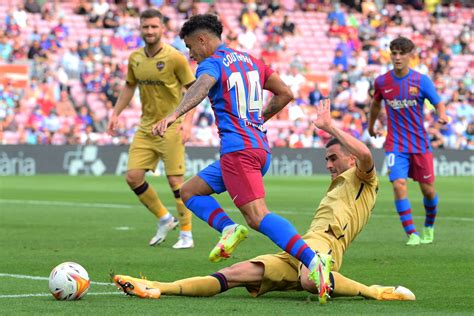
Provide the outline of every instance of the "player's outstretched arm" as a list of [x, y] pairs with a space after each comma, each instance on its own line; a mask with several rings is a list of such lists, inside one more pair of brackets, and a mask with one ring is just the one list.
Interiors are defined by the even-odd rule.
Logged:
[[108, 128], [108, 133], [113, 136], [115, 132], [114, 132], [118, 122], [118, 118], [121, 112], [128, 106], [134, 95], [136, 85], [133, 85], [127, 82], [120, 93], [118, 98], [114, 107], [113, 113], [109, 119]]
[[267, 80], [264, 85], [264, 89], [269, 91], [274, 94], [268, 105], [266, 107], [263, 113], [264, 122], [268, 121], [272, 117], [284, 108], [293, 98], [293, 94], [291, 90], [281, 79], [278, 74], [274, 73], [273, 72]]
[[363, 171], [368, 171], [373, 169], [374, 164], [371, 152], [365, 144], [356, 138], [333, 125], [333, 124], [330, 112], [330, 107], [331, 103], [329, 99], [325, 99], [320, 101], [320, 102], [316, 109], [317, 118], [313, 120], [313, 124], [317, 127], [325, 131], [334, 137], [337, 138], [348, 151], [358, 159], [358, 168]]
[[163, 136], [169, 126], [175, 122], [178, 118], [197, 106], [208, 95], [209, 91], [216, 82], [216, 78], [206, 74], [201, 75], [187, 91], [183, 98], [183, 99], [174, 112], [164, 119], [156, 123], [152, 128], [152, 134], [156, 136], [156, 135]]

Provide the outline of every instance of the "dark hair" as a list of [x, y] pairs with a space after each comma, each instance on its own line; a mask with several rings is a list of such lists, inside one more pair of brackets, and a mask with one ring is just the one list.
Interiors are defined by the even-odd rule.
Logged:
[[213, 14], [199, 14], [193, 16], [184, 23], [179, 34], [180, 38], [182, 39], [198, 30], [205, 30], [209, 31], [214, 34], [221, 40], [221, 35], [223, 31], [223, 27], [217, 16]]
[[415, 47], [414, 43], [409, 39], [405, 37], [399, 37], [390, 42], [390, 49], [391, 51], [395, 50], [399, 50], [404, 54], [409, 53], [413, 51]]
[[339, 144], [342, 151], [347, 154], [351, 154], [350, 153], [346, 147], [341, 143], [339, 139], [335, 138], [331, 138], [325, 146], [326, 149], [334, 145]]
[[326, 148], [328, 148], [334, 145], [338, 144], [342, 146], [341, 142], [336, 138], [333, 138], [329, 140], [325, 147]]
[[163, 23], [163, 17], [162, 13], [158, 10], [154, 9], [148, 9], [140, 13], [140, 20], [154, 18], [159, 18]]

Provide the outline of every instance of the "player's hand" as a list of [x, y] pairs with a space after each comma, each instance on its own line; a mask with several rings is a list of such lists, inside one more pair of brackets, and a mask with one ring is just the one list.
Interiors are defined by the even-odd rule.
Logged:
[[438, 120], [437, 122], [443, 125], [447, 124], [449, 122], [450, 118], [444, 113], [443, 114], [439, 114]]
[[114, 136], [115, 134], [115, 130], [118, 124], [118, 116], [114, 115], [112, 115], [109, 120], [108, 124], [107, 131], [109, 135]]
[[182, 143], [184, 144], [189, 141], [189, 140], [191, 137], [191, 126], [183, 123], [182, 125], [181, 123], [179, 130], [177, 131], [181, 133]]
[[163, 137], [168, 127], [173, 124], [176, 120], [177, 118], [175, 112], [164, 119], [156, 123], [152, 128], [152, 135], [157, 136]]
[[324, 99], [320, 101], [318, 106], [316, 106], [316, 118], [312, 121], [314, 125], [318, 128], [327, 132], [329, 132], [332, 128], [332, 121], [330, 109], [331, 105], [331, 103], [330, 99]]

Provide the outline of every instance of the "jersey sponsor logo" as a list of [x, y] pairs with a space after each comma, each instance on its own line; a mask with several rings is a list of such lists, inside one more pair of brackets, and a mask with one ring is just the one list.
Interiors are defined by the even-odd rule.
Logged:
[[417, 87], [409, 87], [409, 94], [413, 96], [417, 96], [419, 93], [419, 88]]
[[259, 130], [264, 133], [266, 132], [266, 128], [262, 125], [264, 124], [258, 124], [245, 120], [245, 124], [246, 126], [250, 126], [255, 128]]
[[156, 64], [156, 68], [160, 71], [164, 69], [165, 66], [165, 62], [161, 61], [158, 61]]
[[238, 61], [246, 62], [247, 63], [251, 65], [253, 65], [253, 63], [251, 59], [247, 56], [240, 53], [234, 52], [224, 55], [226, 56], [223, 58], [223, 62], [224, 66], [228, 67], [232, 64]]
[[395, 100], [385, 100], [385, 101], [391, 108], [396, 110], [399, 109], [411, 107], [417, 105], [417, 101], [415, 100], [406, 100], [408, 99], [399, 100], [393, 99]]
[[137, 81], [139, 85], [159, 86], [165, 86], [165, 83], [163, 81], [159, 80], [139, 80]]

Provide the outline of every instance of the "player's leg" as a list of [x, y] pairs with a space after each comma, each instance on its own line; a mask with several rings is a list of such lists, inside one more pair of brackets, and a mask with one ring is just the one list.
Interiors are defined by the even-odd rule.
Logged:
[[396, 209], [405, 232], [410, 237], [406, 245], [420, 245], [420, 239], [413, 222], [411, 206], [408, 196], [407, 183], [407, 179], [410, 167], [410, 159], [409, 154], [399, 153], [386, 153], [386, 159], [389, 170], [389, 179], [392, 183], [393, 187]]
[[160, 146], [159, 150], [162, 155], [168, 182], [175, 199], [180, 229], [180, 234], [178, 240], [178, 242], [173, 245], [173, 248], [178, 249], [190, 248], [194, 247], [194, 244], [192, 236], [192, 214], [186, 207], [183, 202], [180, 195], [180, 188], [184, 182], [185, 164], [185, 150], [184, 145], [182, 142], [181, 133], [176, 132], [176, 128], [171, 128], [164, 136], [164, 141]]
[[[290, 222], [284, 218], [269, 211], [266, 205], [265, 198], [265, 192], [263, 182], [263, 175], [269, 167], [270, 155], [263, 150], [246, 150], [223, 155], [221, 158], [221, 166], [224, 182], [232, 199], [243, 215], [250, 227], [264, 234], [283, 250], [290, 254], [300, 261], [313, 272], [319, 268], [323, 269], [325, 264], [330, 265], [331, 263], [321, 259], [304, 241]], [[320, 281], [322, 281], [323, 288], [328, 281], [327, 278], [328, 271], [325, 272], [321, 270], [316, 274], [318, 286], [321, 286]], [[227, 255], [231, 254], [235, 247], [231, 248], [224, 243], [221, 248], [222, 252]]]
[[167, 178], [175, 199], [180, 229], [180, 233], [178, 242], [172, 247], [176, 249], [181, 249], [190, 248], [194, 247], [194, 243], [192, 233], [192, 212], [185, 206], [180, 194], [180, 189], [184, 181], [184, 176], [167, 176]]
[[209, 195], [216, 193], [220, 193], [226, 191], [222, 178], [219, 161], [218, 160], [204, 169], [196, 176], [187, 181], [181, 188], [180, 193], [185, 206], [190, 210], [198, 217], [207, 223], [216, 230], [222, 233], [225, 228], [235, 224], [226, 213], [215, 199]]
[[345, 296], [361, 296], [365, 298], [379, 300], [415, 300], [415, 296], [411, 291], [404, 287], [400, 286], [385, 286], [375, 285], [369, 286], [350, 279], [337, 272], [333, 271], [330, 275], [332, 286], [333, 288], [331, 294], [332, 297]]
[[421, 238], [421, 244], [427, 244], [432, 243], [434, 238], [434, 225], [438, 209], [438, 196], [435, 189], [434, 183], [435, 179], [433, 163], [432, 153], [426, 153], [424, 154], [416, 154], [413, 158], [414, 170], [416, 170], [413, 175], [413, 179], [418, 182], [423, 195], [423, 202], [425, 210], [425, 220]]
[[[129, 150], [129, 157], [127, 171], [125, 178], [127, 183], [137, 196], [140, 201], [159, 221], [158, 226], [161, 220], [164, 223], [169, 221], [170, 214], [159, 198], [155, 190], [145, 180], [145, 174], [147, 170], [154, 170], [158, 162], [159, 158], [153, 147], [153, 140], [148, 138], [139, 131], [138, 131], [134, 138]], [[152, 245], [158, 244], [164, 240], [155, 241], [152, 239], [149, 244]]]
[[263, 265], [248, 261], [244, 261], [225, 268], [209, 276], [192, 277], [171, 282], [150, 281], [123, 275], [113, 275], [112, 279], [119, 289], [128, 294], [145, 298], [158, 298], [162, 295], [193, 296], [207, 297], [216, 295], [232, 288], [241, 286], [258, 287], [262, 280], [264, 273]]

